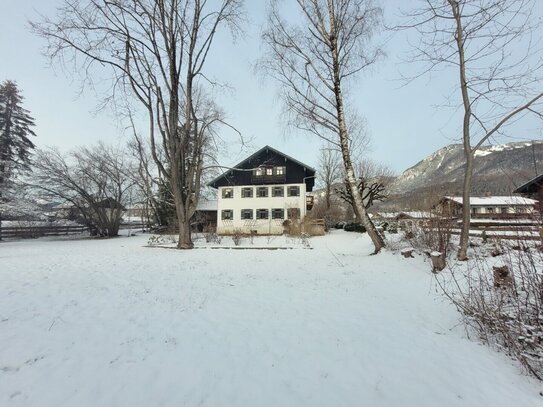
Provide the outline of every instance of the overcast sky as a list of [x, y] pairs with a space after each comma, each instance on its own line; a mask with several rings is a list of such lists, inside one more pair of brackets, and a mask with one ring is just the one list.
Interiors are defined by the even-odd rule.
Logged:
[[[457, 78], [449, 72], [437, 73], [401, 87], [399, 71], [408, 74], [418, 68], [403, 62], [409, 47], [406, 32], [401, 32], [387, 40], [384, 49], [387, 56], [369, 72], [363, 74], [349, 90], [354, 107], [366, 118], [372, 139], [369, 157], [389, 166], [398, 173], [413, 165], [434, 151], [459, 139], [459, 123], [453, 111], [443, 107], [445, 95], [450, 94]], [[79, 95], [79, 82], [59, 67], [51, 68], [41, 53], [44, 42], [29, 32], [27, 20], [37, 18], [37, 12], [50, 16], [54, 15], [58, 0], [2, 0], [2, 11], [0, 18], [0, 80], [9, 79], [17, 81], [25, 98], [25, 106], [36, 119], [37, 146], [54, 146], [65, 149], [102, 140], [121, 142], [127, 137], [110, 110], [95, 113], [99, 100], [90, 89]], [[251, 139], [254, 150], [268, 144], [312, 166], [316, 166], [320, 141], [296, 131], [286, 132], [281, 120], [281, 102], [277, 97], [277, 88], [272, 81], [264, 81], [254, 73], [253, 67], [261, 52], [260, 35], [266, 16], [266, 0], [246, 0], [248, 19], [245, 36], [232, 43], [231, 38], [223, 33], [218, 38], [208, 65], [209, 73], [221, 81], [229, 84], [232, 90], [217, 96], [230, 123]], [[504, 142], [521, 140], [542, 139], [541, 121], [531, 119], [512, 128]], [[399, 0], [382, 0], [388, 25], [398, 21], [398, 5], [404, 7], [410, 2]], [[230, 165], [244, 158], [237, 150], [222, 158], [223, 164]], [[540, 19], [543, 14], [543, 0], [538, 0], [536, 12]]]

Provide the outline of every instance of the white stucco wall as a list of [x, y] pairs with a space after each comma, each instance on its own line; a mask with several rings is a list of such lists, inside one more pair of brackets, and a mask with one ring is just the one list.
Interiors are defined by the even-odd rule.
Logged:
[[[495, 206], [489, 205], [485, 206], [473, 205], [471, 207], [472, 214], [512, 214], [517, 213], [534, 214], [535, 210], [533, 206], [527, 205], [505, 206]], [[489, 212], [489, 207], [491, 209]]]
[[[219, 187], [218, 192], [217, 225], [217, 234], [231, 234], [238, 229], [245, 233], [249, 233], [253, 230], [256, 230], [258, 234], [283, 234], [283, 222], [287, 217], [287, 209], [292, 208], [298, 208], [300, 211], [300, 218], [303, 219], [306, 213], [306, 186], [303, 182], [303, 184], [253, 185], [226, 187]], [[288, 186], [298, 186], [300, 189], [300, 195], [296, 197], [287, 197], [287, 191]], [[253, 220], [248, 220], [241, 219], [241, 212], [244, 208], [253, 210]], [[272, 187], [284, 187], [284, 197], [272, 197]], [[256, 209], [268, 209], [268, 219], [256, 219]], [[272, 209], [284, 209], [284, 219], [272, 219]], [[241, 192], [242, 188], [253, 188], [253, 198], [242, 198]], [[268, 187], [268, 197], [256, 197], [258, 187]], [[222, 220], [222, 210], [233, 210], [233, 220]], [[224, 188], [233, 188], [233, 198], [222, 198]]]

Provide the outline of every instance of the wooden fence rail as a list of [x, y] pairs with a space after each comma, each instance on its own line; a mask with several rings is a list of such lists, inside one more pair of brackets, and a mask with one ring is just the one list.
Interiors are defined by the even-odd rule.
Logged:
[[2, 227], [0, 230], [0, 239], [11, 238], [34, 238], [46, 236], [53, 236], [66, 235], [81, 234], [86, 232], [90, 229], [86, 226], [76, 225], [74, 226], [29, 226], [23, 227], [19, 226], [15, 227]]

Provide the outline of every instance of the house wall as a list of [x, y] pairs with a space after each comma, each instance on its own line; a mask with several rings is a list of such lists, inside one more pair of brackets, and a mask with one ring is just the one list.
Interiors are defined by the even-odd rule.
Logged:
[[471, 205], [471, 211], [472, 215], [476, 215], [497, 214], [530, 214], [534, 213], [534, 208], [530, 206], [526, 205], [510, 206], [493, 206], [489, 205], [483, 206], [478, 206]]
[[[306, 183], [293, 184], [256, 185], [247, 185], [228, 187], [218, 187], [218, 194], [217, 227], [217, 233], [222, 235], [235, 233], [234, 231], [239, 230], [243, 233], [251, 233], [252, 230], [264, 235], [283, 233], [283, 223], [287, 216], [287, 210], [290, 208], [298, 208], [300, 211], [300, 219], [304, 218], [306, 214]], [[287, 186], [298, 186], [300, 189], [300, 195], [296, 197], [287, 197]], [[284, 197], [272, 197], [272, 187], [284, 187]], [[268, 209], [268, 219], [256, 219], [256, 209]], [[284, 209], [284, 219], [272, 219], [272, 209]], [[251, 209], [253, 212], [253, 220], [245, 220], [241, 218], [243, 209]], [[259, 197], [256, 195], [257, 191], [257, 187], [268, 187], [268, 197]], [[242, 198], [242, 188], [253, 188], [253, 198]], [[222, 210], [233, 210], [233, 220], [222, 220]], [[222, 197], [224, 188], [233, 188], [233, 198], [227, 198]]]

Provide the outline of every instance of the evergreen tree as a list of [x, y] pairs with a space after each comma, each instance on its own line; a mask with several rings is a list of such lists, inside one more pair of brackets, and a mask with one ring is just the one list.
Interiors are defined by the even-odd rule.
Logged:
[[2, 208], [11, 201], [10, 193], [16, 174], [22, 171], [29, 169], [31, 149], [34, 149], [34, 144], [29, 138], [36, 135], [32, 129], [34, 125], [34, 120], [29, 113], [22, 105], [23, 98], [15, 82], [6, 79], [0, 86], [0, 226], [1, 228]]

